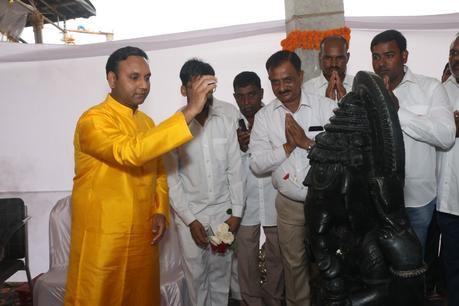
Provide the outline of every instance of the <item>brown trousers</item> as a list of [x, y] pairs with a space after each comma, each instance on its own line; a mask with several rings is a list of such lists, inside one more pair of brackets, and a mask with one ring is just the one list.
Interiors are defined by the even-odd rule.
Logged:
[[263, 230], [266, 236], [265, 247], [265, 262], [267, 270], [266, 281], [262, 286], [260, 283], [260, 273], [258, 263], [258, 258], [260, 234], [260, 225], [247, 226], [241, 225], [237, 234], [237, 249], [239, 286], [240, 286], [242, 301], [241, 306], [280, 306], [284, 289], [284, 284], [283, 269], [278, 239], [277, 227], [264, 227]]
[[310, 262], [305, 241], [309, 241], [309, 236], [307, 233], [307, 227], [305, 223], [304, 210], [304, 206], [303, 202], [293, 201], [278, 193], [275, 203], [278, 215], [277, 221], [278, 225], [279, 244], [281, 251], [284, 270], [287, 306], [310, 306], [311, 302], [310, 287]]

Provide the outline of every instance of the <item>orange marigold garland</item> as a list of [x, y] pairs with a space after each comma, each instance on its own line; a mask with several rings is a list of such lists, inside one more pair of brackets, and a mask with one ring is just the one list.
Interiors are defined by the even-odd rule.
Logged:
[[348, 44], [350, 40], [350, 34], [351, 30], [347, 27], [338, 28], [322, 31], [315, 31], [317, 30], [309, 31], [293, 31], [289, 33], [285, 39], [281, 41], [281, 45], [284, 50], [294, 51], [299, 48], [304, 49], [316, 49], [316, 50], [320, 49], [320, 43], [325, 37], [330, 36], [343, 36], [347, 40]]

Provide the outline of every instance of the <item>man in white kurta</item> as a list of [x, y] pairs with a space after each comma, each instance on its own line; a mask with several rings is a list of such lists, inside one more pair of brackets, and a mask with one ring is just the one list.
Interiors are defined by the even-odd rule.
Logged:
[[277, 213], [277, 225], [284, 270], [286, 293], [286, 301], [288, 306], [302, 305], [310, 305], [311, 300], [309, 284], [310, 278], [309, 266], [310, 260], [307, 250], [309, 238], [307, 234], [308, 225], [305, 220], [304, 211], [304, 202], [306, 195], [306, 190], [302, 183], [306, 175], [305, 167], [309, 165], [307, 157], [307, 151], [314, 143], [314, 137], [328, 120], [337, 104], [330, 99], [317, 95], [308, 94], [301, 91], [303, 75], [300, 58], [294, 53], [286, 51], [279, 51], [269, 58], [266, 65], [271, 83], [272, 90], [277, 98], [256, 113], [249, 145], [251, 151], [250, 166], [256, 175], [272, 174], [273, 183], [278, 192], [275, 202]]
[[[203, 306], [216, 306], [227, 305], [230, 286], [232, 251], [228, 250], [225, 254], [214, 254], [211, 250], [207, 238], [214, 233], [219, 225], [225, 222], [229, 224], [231, 230], [235, 235], [244, 209], [241, 168], [241, 159], [236, 134], [236, 124], [233, 119], [225, 114], [228, 106], [209, 95], [207, 107], [203, 110], [205, 116], [199, 116], [189, 123], [189, 127], [195, 137], [191, 142], [171, 152], [165, 159], [165, 165], [168, 172], [168, 178], [170, 202], [177, 216], [176, 221], [180, 245], [183, 258], [183, 266], [190, 299], [190, 305]], [[205, 74], [214, 74], [213, 70], [209, 65], [198, 60], [189, 60], [182, 68], [181, 74], [182, 82], [182, 94], [186, 95], [189, 91], [186, 87], [190, 80]], [[185, 69], [186, 76], [182, 79], [182, 73]]]
[[459, 37], [458, 35], [451, 45], [449, 55], [449, 64], [452, 74], [443, 85], [446, 90], [454, 110], [454, 114], [456, 125], [456, 138], [454, 146], [448, 150], [438, 152], [439, 169], [438, 170], [439, 179], [438, 184], [437, 215], [437, 219], [441, 232], [441, 255], [446, 279], [448, 299], [448, 305], [459, 305], [459, 294], [458, 290], [459, 286], [459, 146], [458, 142], [459, 118]]

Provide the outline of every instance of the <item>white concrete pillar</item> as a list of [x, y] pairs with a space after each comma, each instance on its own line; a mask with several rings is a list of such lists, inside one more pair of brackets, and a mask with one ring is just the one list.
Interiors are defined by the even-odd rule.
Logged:
[[[286, 28], [287, 34], [293, 31], [311, 31], [313, 30], [322, 31], [344, 27], [344, 9], [343, 0], [285, 0]], [[319, 75], [320, 71], [318, 60], [318, 54], [319, 50], [314, 50], [296, 49], [295, 51], [300, 57], [302, 61], [302, 65], [304, 72], [304, 82]]]

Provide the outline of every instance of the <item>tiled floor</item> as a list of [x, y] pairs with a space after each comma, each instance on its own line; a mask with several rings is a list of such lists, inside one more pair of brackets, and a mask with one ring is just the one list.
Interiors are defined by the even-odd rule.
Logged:
[[[436, 297], [429, 300], [430, 299], [426, 299], [425, 304], [422, 306], [448, 306], [446, 300], [443, 298], [445, 297], [437, 296]], [[230, 299], [228, 305], [229, 306], [240, 306], [240, 302], [236, 300]]]
[[[0, 287], [0, 306], [32, 306], [31, 297], [23, 297], [22, 302], [18, 295], [15, 291], [21, 284], [6, 284]], [[446, 300], [441, 296], [434, 296], [427, 300], [426, 298], [426, 302], [424, 306], [447, 306]], [[228, 305], [229, 306], [240, 306], [240, 302], [236, 300], [230, 299]]]

